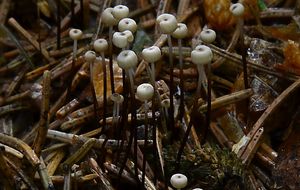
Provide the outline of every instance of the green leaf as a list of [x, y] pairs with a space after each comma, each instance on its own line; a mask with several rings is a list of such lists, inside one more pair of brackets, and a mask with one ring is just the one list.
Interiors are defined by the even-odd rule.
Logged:
[[262, 11], [267, 9], [267, 7], [264, 1], [265, 0], [257, 0], [258, 5], [260, 10]]

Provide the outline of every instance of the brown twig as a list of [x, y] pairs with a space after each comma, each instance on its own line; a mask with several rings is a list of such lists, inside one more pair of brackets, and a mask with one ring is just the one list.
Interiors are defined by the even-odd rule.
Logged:
[[43, 82], [42, 99], [41, 114], [40, 118], [38, 131], [35, 138], [33, 148], [35, 152], [38, 156], [41, 154], [41, 151], [45, 143], [46, 139], [47, 132], [49, 123], [49, 119], [50, 101], [50, 94], [51, 86], [50, 88], [51, 80], [51, 75], [50, 71], [45, 71], [43, 77]]

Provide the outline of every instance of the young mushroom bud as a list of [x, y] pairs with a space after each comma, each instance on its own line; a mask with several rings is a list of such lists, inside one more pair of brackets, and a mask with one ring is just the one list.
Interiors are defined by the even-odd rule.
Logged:
[[69, 32], [69, 34], [70, 38], [74, 40], [74, 41], [77, 40], [81, 39], [81, 38], [83, 34], [81, 30], [79, 29], [71, 29]]
[[137, 29], [137, 25], [135, 21], [133, 19], [129, 18], [124, 18], [120, 20], [118, 24], [118, 30], [122, 32], [126, 30], [128, 30], [132, 32], [133, 33], [135, 33]]
[[154, 89], [152, 85], [148, 83], [142, 83], [144, 84], [140, 84], [137, 88], [137, 92], [136, 94], [139, 100], [143, 102], [146, 101], [147, 101], [151, 99], [154, 93]]
[[215, 41], [216, 37], [216, 34], [214, 30], [210, 29], [206, 29], [202, 31], [201, 30], [200, 36], [201, 40], [206, 43], [209, 44]]
[[158, 61], [161, 57], [162, 56], [160, 48], [156, 46], [153, 46], [143, 49], [142, 53], [143, 59], [149, 63], [152, 63]]
[[132, 42], [134, 38], [132, 33], [130, 32], [132, 31], [127, 30], [123, 32], [116, 32], [113, 34], [113, 38], [112, 41], [114, 45], [120, 48], [124, 48], [128, 46], [130, 42]]
[[162, 33], [166, 34], [170, 34], [174, 32], [176, 30], [177, 26], [177, 19], [173, 15], [165, 13], [166, 14], [160, 14], [162, 15], [158, 16], [156, 20], [159, 25], [162, 32]]
[[243, 15], [244, 11], [244, 7], [243, 4], [239, 3], [234, 3], [236, 4], [232, 4], [230, 7], [230, 11], [231, 11], [233, 15], [238, 17]]
[[123, 50], [117, 57], [117, 62], [119, 66], [120, 67], [125, 70], [128, 70], [133, 68], [137, 65], [138, 61], [138, 59], [135, 53], [131, 50]]
[[94, 51], [87, 51], [84, 56], [85, 60], [90, 63], [93, 63], [96, 58], [96, 55]]
[[213, 55], [211, 50], [208, 46], [202, 45], [198, 45], [191, 53], [191, 58], [193, 63], [198, 65], [202, 65], [209, 64], [211, 62]]
[[186, 37], [188, 33], [188, 29], [186, 25], [183, 23], [178, 23], [177, 26], [176, 30], [171, 34], [172, 36], [173, 37], [177, 39], [181, 39]]
[[172, 176], [170, 180], [171, 185], [178, 190], [179, 190], [186, 187], [188, 180], [186, 176], [182, 174], [178, 173], [173, 175]]
[[153, 46], [143, 49], [142, 54], [143, 59], [149, 63], [151, 64], [151, 71], [152, 69], [151, 73], [153, 82], [155, 82], [155, 66], [154, 62], [158, 61], [161, 57], [162, 56], [160, 48], [156, 46]]
[[93, 47], [96, 52], [101, 53], [107, 50], [108, 48], [108, 44], [107, 40], [103, 39], [98, 39], [94, 41]]
[[102, 13], [101, 18], [103, 23], [108, 26], [112, 26], [116, 25], [118, 21], [114, 16], [112, 13], [113, 12], [113, 8], [109, 7], [110, 8], [106, 8]]
[[112, 13], [114, 17], [118, 20], [121, 20], [123, 18], [128, 17], [129, 13], [129, 10], [127, 6], [123, 5], [118, 5], [114, 7]]

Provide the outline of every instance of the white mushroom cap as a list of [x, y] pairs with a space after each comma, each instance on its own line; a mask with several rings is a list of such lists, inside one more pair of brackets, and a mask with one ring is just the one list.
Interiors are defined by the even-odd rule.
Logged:
[[177, 26], [176, 30], [172, 33], [172, 35], [174, 38], [181, 39], [186, 37], [188, 33], [188, 29], [186, 25], [187, 24], [182, 23], [178, 23]]
[[170, 14], [166, 14], [166, 13], [164, 14], [160, 14], [162, 15], [158, 16], [156, 20], [159, 25], [162, 32], [162, 33], [166, 34], [170, 34], [172, 33], [176, 30], [177, 26], [177, 19], [175, 18], [176, 17]]
[[122, 32], [123, 31], [128, 30], [132, 32], [132, 33], [136, 32], [137, 28], [137, 24], [136, 23], [133, 19], [129, 18], [124, 18], [120, 20], [118, 24], [118, 30]]
[[96, 58], [96, 53], [93, 51], [87, 51], [84, 56], [85, 60], [88, 62], [93, 62]]
[[138, 61], [137, 55], [131, 50], [123, 50], [117, 57], [117, 62], [119, 66], [120, 67], [125, 70], [127, 70], [131, 68], [133, 68], [137, 65]]
[[140, 84], [137, 88], [137, 90], [136, 94], [139, 100], [145, 102], [143, 101], [147, 101], [152, 98], [152, 97], [154, 93], [154, 89], [152, 85], [148, 83], [142, 83], [144, 84]]
[[201, 30], [200, 36], [201, 40], [206, 43], [210, 43], [214, 42], [216, 38], [216, 34], [214, 30], [210, 29], [206, 29], [202, 31]]
[[121, 94], [117, 93], [113, 93], [111, 96], [111, 100], [114, 102], [119, 104], [123, 102], [124, 100], [124, 98]]
[[195, 188], [192, 190], [204, 190], [201, 188]]
[[134, 38], [132, 33], [128, 30], [127, 30], [123, 32], [115, 32], [113, 35], [113, 37], [112, 41], [114, 45], [120, 48], [124, 48], [130, 43], [128, 42], [132, 42]]
[[166, 108], [169, 108], [170, 106], [170, 99], [165, 99], [161, 101], [161, 105]]
[[244, 8], [243, 4], [239, 3], [234, 3], [236, 4], [232, 4], [230, 7], [230, 10], [234, 16], [242, 16], [244, 12]]
[[99, 52], [103, 52], [107, 50], [108, 48], [108, 44], [107, 40], [106, 40], [102, 38], [100, 39], [95, 40], [93, 46], [95, 51], [101, 53]]
[[202, 45], [198, 45], [197, 47], [196, 45], [195, 51], [194, 49], [191, 53], [191, 58], [193, 63], [196, 64], [204, 65], [205, 64], [209, 64], [212, 60], [213, 55], [211, 50], [208, 46]]
[[143, 49], [142, 53], [143, 59], [149, 63], [153, 63], [159, 60], [161, 57], [162, 56], [160, 48], [156, 46], [153, 46]]
[[81, 39], [81, 38], [83, 34], [81, 30], [79, 29], [71, 29], [69, 32], [69, 34], [70, 38], [74, 40], [78, 40]]
[[173, 175], [172, 176], [170, 180], [171, 185], [175, 188], [177, 189], [181, 189], [185, 187], [186, 187], [188, 180], [186, 176], [182, 174], [178, 173]]
[[111, 26], [116, 25], [118, 21], [114, 16], [112, 13], [113, 12], [113, 8], [109, 7], [110, 8], [107, 8], [103, 11], [101, 16], [102, 22], [106, 25]]
[[114, 17], [118, 20], [122, 19], [123, 18], [128, 17], [129, 13], [129, 8], [127, 6], [123, 5], [118, 5], [114, 7], [112, 13]]

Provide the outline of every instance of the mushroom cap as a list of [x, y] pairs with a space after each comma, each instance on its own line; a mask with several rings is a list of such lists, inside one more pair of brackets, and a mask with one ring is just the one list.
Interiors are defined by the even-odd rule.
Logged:
[[149, 63], [153, 63], [159, 60], [161, 57], [162, 56], [160, 48], [156, 46], [150, 46], [152, 47], [144, 48], [142, 52], [143, 59]]
[[152, 98], [152, 97], [154, 93], [154, 89], [152, 85], [148, 83], [144, 83], [140, 84], [137, 88], [137, 90], [136, 94], [139, 100], [145, 102], [143, 101], [147, 101]]
[[195, 51], [194, 49], [191, 53], [191, 58], [193, 63], [196, 64], [204, 65], [205, 64], [209, 64], [212, 60], [213, 55], [211, 50], [208, 46], [202, 45], [198, 45], [197, 47], [196, 45]]
[[176, 17], [171, 14], [164, 13], [166, 14], [161, 14], [161, 15], [157, 17], [156, 21], [159, 25], [162, 32], [162, 33], [166, 34], [170, 34], [174, 32], [176, 30], [177, 26], [177, 21]]
[[96, 58], [96, 53], [93, 51], [87, 51], [84, 56], [85, 60], [88, 62], [94, 62], [94, 61]]
[[171, 185], [175, 188], [177, 189], [181, 189], [185, 187], [186, 187], [188, 180], [186, 176], [182, 174], [178, 173], [173, 175], [172, 176], [170, 180]]
[[188, 33], [188, 29], [186, 25], [187, 24], [182, 23], [178, 23], [177, 26], [176, 30], [172, 33], [172, 37], [179, 39], [185, 38], [186, 37]]
[[119, 20], [123, 18], [128, 17], [129, 13], [129, 8], [127, 6], [123, 5], [118, 5], [114, 7], [112, 13], [115, 19], [116, 18], [118, 20]]
[[102, 13], [101, 18], [103, 23], [108, 26], [112, 26], [116, 25], [118, 21], [114, 16], [112, 13], [113, 12], [113, 8], [109, 7], [105, 9]]
[[93, 46], [95, 51], [101, 53], [99, 52], [103, 52], [107, 50], [108, 48], [108, 44], [107, 40], [106, 40], [102, 38], [95, 40]]
[[137, 29], [137, 25], [135, 21], [133, 19], [129, 18], [124, 18], [120, 20], [118, 24], [118, 30], [122, 32], [123, 31], [128, 30], [132, 32], [133, 33], [135, 33]]
[[201, 30], [200, 36], [201, 40], [206, 43], [210, 43], [214, 42], [216, 38], [216, 34], [214, 30], [210, 29], [206, 29], [202, 31]]
[[204, 190], [201, 188], [195, 188], [192, 190]]
[[132, 42], [134, 38], [132, 33], [128, 30], [123, 31], [125, 32], [115, 32], [113, 35], [113, 37], [112, 41], [114, 45], [120, 48], [124, 48], [130, 43], [128, 42]]
[[245, 8], [244, 8], [243, 4], [239, 3], [234, 3], [236, 4], [232, 4], [230, 7], [230, 10], [234, 16], [242, 16], [244, 12]]
[[70, 38], [74, 40], [78, 40], [81, 39], [81, 38], [83, 34], [81, 30], [80, 29], [76, 29], [74, 28], [70, 30], [69, 33]]
[[130, 50], [123, 50], [122, 53], [121, 51], [117, 57], [117, 62], [118, 66], [125, 70], [127, 70], [133, 68], [137, 65], [138, 61], [137, 55], [136, 55], [134, 51]]
[[124, 100], [124, 98], [121, 94], [117, 93], [113, 93], [111, 96], [111, 100], [114, 102], [119, 104], [123, 102]]

